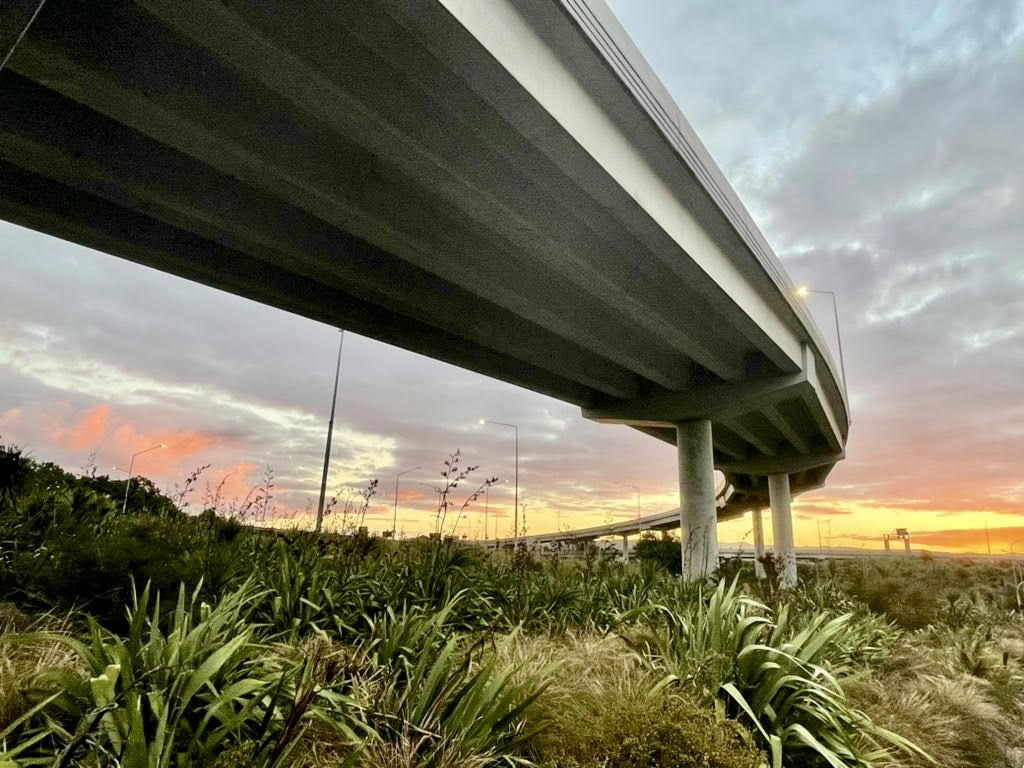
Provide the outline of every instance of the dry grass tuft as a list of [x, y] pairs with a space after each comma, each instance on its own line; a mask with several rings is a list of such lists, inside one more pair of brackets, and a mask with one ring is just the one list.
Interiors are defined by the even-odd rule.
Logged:
[[652, 692], [659, 680], [619, 638], [570, 633], [559, 638], [513, 635], [499, 643], [496, 652], [507, 664], [555, 665], [554, 680], [534, 705], [530, 718], [534, 725], [542, 724], [547, 727], [533, 739], [533, 760], [550, 768], [630, 768], [641, 765], [656, 765], [662, 768], [758, 768], [765, 764], [762, 754], [752, 745], [752, 737], [736, 724], [716, 714], [706, 703], [695, 701], [676, 688]]
[[[847, 685], [847, 693], [855, 705], [867, 713], [874, 722], [896, 732], [921, 746], [944, 768], [1008, 768], [1010, 764], [1007, 756], [1014, 725], [993, 698], [990, 683], [967, 675], [956, 678], [917, 675], [913, 677], [871, 678], [858, 680]], [[902, 754], [879, 768], [923, 768], [934, 765], [921, 756]]]
[[39, 632], [68, 634], [72, 631], [69, 621], [50, 614], [28, 616], [10, 604], [0, 604], [0, 731], [6, 727], [32, 706], [38, 699], [56, 690], [39, 681], [39, 674], [45, 670], [59, 668], [75, 670], [79, 669], [75, 654], [63, 644], [48, 640], [29, 640], [21, 636]]

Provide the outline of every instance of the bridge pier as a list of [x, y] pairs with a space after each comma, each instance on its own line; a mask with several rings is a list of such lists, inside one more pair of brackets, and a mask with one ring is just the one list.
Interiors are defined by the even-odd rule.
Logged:
[[628, 535], [624, 534], [622, 535], [623, 551], [623, 561], [624, 563], [628, 562], [629, 554], [629, 544]]
[[714, 464], [711, 421], [705, 419], [681, 422], [676, 425], [679, 472], [681, 542], [682, 569], [684, 577], [691, 580], [703, 579], [711, 575], [718, 567], [717, 510], [715, 497]]
[[755, 575], [757, 579], [762, 580], [766, 578], [766, 574], [763, 562], [765, 550], [762, 512], [759, 506], [751, 509], [755, 561], [754, 564]]
[[797, 584], [796, 556], [793, 531], [789, 475], [785, 473], [768, 475], [770, 507], [771, 506], [775, 558], [779, 576], [779, 583], [782, 588], [791, 588]]

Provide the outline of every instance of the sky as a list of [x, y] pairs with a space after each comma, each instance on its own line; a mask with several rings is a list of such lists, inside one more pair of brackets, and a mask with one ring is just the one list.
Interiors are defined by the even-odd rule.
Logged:
[[[1001, 553], [1024, 536], [1024, 55], [1024, 1], [863, 3], [849, 2], [772, 4], [752, 1], [613, 0], [612, 7], [738, 192], [795, 282], [836, 292], [853, 419], [846, 459], [834, 469], [825, 488], [800, 496], [794, 504], [797, 544], [862, 547], [880, 547], [882, 532], [908, 527], [916, 547]], [[167, 447], [138, 456], [135, 470], [180, 495], [190, 471], [208, 464], [182, 500], [195, 511], [215, 497], [223, 511], [252, 497], [272, 471], [270, 515], [279, 525], [308, 525], [318, 492], [339, 332], [335, 329], [0, 221], [0, 441], [19, 443], [38, 459], [119, 476], [134, 452], [163, 442]], [[328, 494], [340, 499], [327, 525], [340, 526], [343, 503], [379, 479], [365, 519], [372, 531], [391, 528], [396, 472], [406, 469], [398, 493], [397, 528], [407, 535], [434, 529], [435, 491], [445, 459], [459, 449], [461, 465], [477, 467], [453, 497], [457, 507], [488, 476], [500, 479], [459, 524], [459, 534], [482, 535], [486, 508], [487, 535], [512, 533], [513, 431], [477, 422], [481, 417], [520, 425], [520, 494], [528, 532], [591, 525], [635, 515], [637, 485], [644, 514], [678, 506], [675, 449], [625, 427], [589, 423], [572, 406], [346, 332]], [[825, 296], [811, 295], [811, 310], [829, 343], [836, 341], [831, 305]], [[721, 541], [750, 541], [749, 518], [720, 525]]]

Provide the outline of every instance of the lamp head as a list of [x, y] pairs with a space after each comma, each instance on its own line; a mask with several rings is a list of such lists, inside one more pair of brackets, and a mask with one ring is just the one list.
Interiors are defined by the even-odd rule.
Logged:
[[167, 445], [162, 443], [158, 446], [161, 448], [166, 448], [167, 446]]
[[810, 294], [810, 290], [808, 286], [804, 285], [797, 288], [796, 290], [796, 294], [801, 297], [806, 297]]
[[479, 424], [485, 424], [486, 422], [486, 420], [484, 418], [480, 418], [478, 421]]

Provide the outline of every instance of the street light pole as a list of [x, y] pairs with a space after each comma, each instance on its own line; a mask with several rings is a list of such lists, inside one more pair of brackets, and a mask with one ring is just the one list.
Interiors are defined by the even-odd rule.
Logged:
[[396, 476], [394, 504], [392, 535], [392, 539], [394, 539], [396, 535], [398, 498], [399, 482], [400, 477], [405, 474], [412, 471], [419, 470], [419, 466], [401, 471]]
[[838, 315], [836, 295], [834, 291], [811, 289], [805, 286], [803, 286], [797, 289], [797, 294], [802, 297], [806, 297], [809, 293], [825, 294], [829, 295], [832, 301], [834, 320], [837, 336], [837, 341], [840, 363], [844, 397], [848, 400], [848, 393], [846, 380], [844, 359], [839, 320]]
[[485, 424], [493, 424], [508, 427], [513, 429], [515, 433], [515, 485], [514, 502], [515, 506], [514, 517], [514, 537], [516, 546], [518, 549], [519, 539], [519, 527], [518, 523], [519, 517], [518, 494], [518, 479], [519, 459], [518, 436], [518, 425], [484, 419], [480, 419], [478, 423]]
[[339, 340], [336, 370], [327, 435], [321, 485], [315, 528], [316, 533], [320, 533], [322, 529], [331, 446], [333, 427], [335, 416], [337, 394], [344, 337], [344, 330], [339, 328]]
[[125, 514], [126, 510], [130, 484], [132, 477], [134, 461], [137, 456], [155, 450], [165, 448], [166, 444], [159, 444], [132, 454], [127, 475], [126, 486], [122, 510], [122, 514]]

